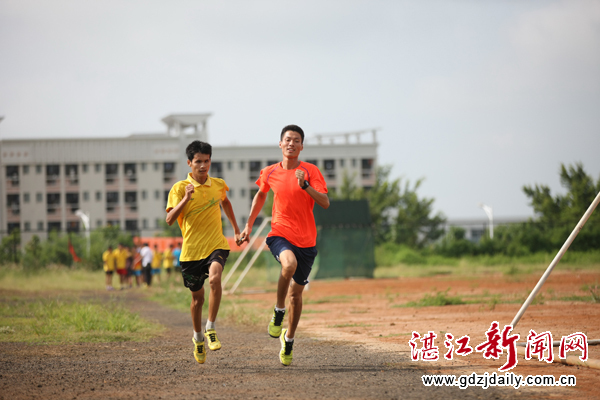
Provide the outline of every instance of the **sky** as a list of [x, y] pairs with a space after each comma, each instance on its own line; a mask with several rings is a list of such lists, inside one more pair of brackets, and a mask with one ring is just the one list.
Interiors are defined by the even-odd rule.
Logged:
[[271, 0], [260, 1], [0, 0], [0, 117], [0, 138], [117, 137], [133, 133], [166, 131], [162, 118], [173, 113], [214, 113], [209, 122], [209, 140], [214, 146], [276, 144], [282, 127], [291, 123], [300, 125], [308, 135], [378, 128], [379, 164], [393, 166], [391, 178], [412, 183], [423, 178], [418, 196], [435, 199], [434, 210], [451, 219], [486, 219], [480, 203], [492, 206], [495, 218], [531, 217], [534, 213], [522, 189], [524, 185], [548, 184], [553, 194], [564, 193], [559, 181], [560, 165], [581, 162], [593, 179], [600, 179], [600, 1], [361, 0], [303, 1]]

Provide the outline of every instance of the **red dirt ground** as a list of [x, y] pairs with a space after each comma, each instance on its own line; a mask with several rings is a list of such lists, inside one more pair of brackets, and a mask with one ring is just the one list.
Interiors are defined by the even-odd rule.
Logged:
[[[447, 332], [458, 338], [466, 334], [471, 338], [470, 345], [474, 347], [486, 340], [485, 334], [493, 320], [497, 321], [501, 328], [511, 322], [529, 292], [533, 289], [540, 275], [504, 276], [500, 274], [466, 279], [444, 276], [420, 278], [380, 279], [363, 279], [335, 281], [314, 281], [305, 293], [303, 313], [299, 328], [301, 335], [360, 343], [377, 348], [410, 355], [409, 339], [413, 330], [423, 335], [431, 330], [439, 334], [436, 343], [443, 355], [446, 349], [441, 338]], [[556, 342], [564, 335], [582, 331], [590, 339], [600, 339], [600, 304], [563, 299], [570, 296], [592, 296], [583, 290], [584, 285], [595, 285], [600, 279], [600, 272], [592, 271], [568, 272], [555, 271], [542, 288], [537, 304], [531, 305], [512, 333], [520, 334], [519, 342], [525, 341], [530, 328], [539, 333], [550, 330]], [[519, 355], [517, 365], [511, 372], [521, 375], [576, 375], [577, 382], [576, 388], [527, 388], [544, 397], [574, 397], [600, 399], [596, 386], [600, 379], [600, 370], [525, 359]], [[462, 374], [494, 372], [506, 361], [506, 352], [497, 360], [486, 360], [480, 352], [465, 357], [454, 355], [454, 361], [416, 362], [433, 373]], [[417, 301], [426, 295], [449, 289], [446, 296], [457, 296], [465, 300], [477, 298], [491, 299], [493, 295], [500, 295], [503, 301], [511, 300], [515, 303], [494, 303], [490, 300], [480, 304], [455, 305], [438, 307], [397, 307], [411, 301]], [[239, 295], [244, 298], [257, 300], [267, 308], [275, 301], [275, 293], [250, 293]], [[600, 346], [589, 346], [589, 359], [600, 359]]]

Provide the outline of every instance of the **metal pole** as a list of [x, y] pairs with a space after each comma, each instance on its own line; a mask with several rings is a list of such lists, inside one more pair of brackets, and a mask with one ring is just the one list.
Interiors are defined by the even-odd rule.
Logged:
[[269, 218], [265, 218], [252, 238], [248, 244], [244, 249], [225, 278], [222, 283], [222, 289], [224, 290], [226, 285], [228, 281], [239, 266], [243, 259], [252, 247], [254, 243], [257, 239], [260, 234], [267, 224], [271, 221], [271, 217], [267, 217]]
[[581, 219], [563, 245], [533, 290], [528, 297], [511, 323], [514, 329], [519, 321], [549, 276], [553, 269], [558, 263], [566, 252], [573, 241], [585, 224], [593, 212], [600, 202], [600, 191]]
[[229, 294], [233, 294], [247, 273], [253, 265], [256, 260], [266, 245], [266, 239], [261, 246], [256, 252], [245, 268], [242, 272], [240, 276], [232, 288], [232, 289], [227, 292]]

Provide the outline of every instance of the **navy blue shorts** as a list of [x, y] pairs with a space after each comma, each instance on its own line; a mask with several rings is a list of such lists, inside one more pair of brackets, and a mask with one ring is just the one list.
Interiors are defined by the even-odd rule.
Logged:
[[224, 268], [227, 259], [230, 251], [219, 249], [212, 252], [207, 258], [196, 261], [181, 261], [181, 270], [184, 286], [190, 289], [190, 291], [195, 292], [202, 289], [204, 282], [209, 276], [209, 268], [213, 262], [218, 262]]
[[295, 255], [297, 262], [297, 267], [292, 279], [298, 284], [303, 286], [309, 283], [308, 279], [315, 259], [318, 253], [316, 247], [302, 248], [295, 246], [283, 237], [274, 236], [266, 238], [266, 242], [277, 261], [281, 263], [279, 256], [283, 250], [291, 250]]

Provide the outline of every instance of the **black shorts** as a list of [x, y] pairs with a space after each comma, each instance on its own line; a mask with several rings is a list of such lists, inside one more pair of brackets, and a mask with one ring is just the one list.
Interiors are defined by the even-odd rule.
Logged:
[[295, 255], [297, 262], [297, 267], [292, 279], [298, 284], [303, 286], [310, 282], [308, 279], [315, 259], [318, 253], [316, 247], [302, 248], [296, 246], [292, 244], [285, 238], [276, 236], [267, 237], [266, 242], [277, 261], [281, 263], [279, 255], [280, 256], [281, 252], [285, 250], [291, 250]]
[[190, 289], [190, 291], [195, 292], [202, 289], [204, 282], [209, 276], [209, 270], [210, 266], [213, 262], [217, 262], [224, 268], [227, 259], [229, 254], [229, 250], [224, 250], [218, 249], [211, 253], [210, 256], [205, 259], [194, 261], [181, 261], [181, 270], [184, 286]]
[[105, 274], [111, 276], [113, 275], [113, 271], [105, 271]]

